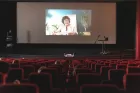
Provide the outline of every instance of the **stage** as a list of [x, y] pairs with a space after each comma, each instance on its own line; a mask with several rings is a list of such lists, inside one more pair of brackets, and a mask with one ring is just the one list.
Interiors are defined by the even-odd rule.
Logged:
[[121, 51], [119, 50], [111, 50], [111, 49], [105, 52], [109, 52], [108, 53], [103, 55], [102, 53], [101, 55], [101, 51], [100, 49], [96, 49], [92, 51], [88, 51], [72, 52], [73, 51], [69, 52], [60, 52], [62, 53], [55, 51], [57, 52], [51, 51], [53, 52], [49, 53], [46, 51], [48, 53], [42, 53], [40, 50], [40, 52], [38, 51], [34, 52], [36, 51], [32, 52], [34, 51], [31, 52], [27, 51], [29, 52], [23, 51], [25, 52], [21, 51], [23, 52], [9, 53], [9, 52], [2, 54], [0, 54], [1, 57], [5, 57], [18, 58], [44, 58], [53, 59], [57, 59], [62, 58], [60, 59], [65, 59], [64, 54], [65, 53], [72, 53], [70, 54], [74, 53], [75, 55], [74, 54], [74, 59], [83, 59], [87, 58], [98, 59], [135, 59], [135, 51], [130, 49]]

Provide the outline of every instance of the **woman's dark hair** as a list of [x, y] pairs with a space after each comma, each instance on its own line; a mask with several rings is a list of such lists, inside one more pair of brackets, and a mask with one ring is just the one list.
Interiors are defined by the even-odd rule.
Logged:
[[64, 24], [64, 20], [67, 19], [69, 20], [69, 24], [70, 22], [70, 18], [68, 16], [64, 16], [62, 19], [62, 23]]

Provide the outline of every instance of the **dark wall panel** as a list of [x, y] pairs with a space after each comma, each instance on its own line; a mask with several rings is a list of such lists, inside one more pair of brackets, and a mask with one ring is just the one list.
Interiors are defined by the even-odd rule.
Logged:
[[8, 6], [9, 12], [8, 10], [9, 16], [8, 14], [9, 20], [9, 28], [8, 29], [12, 31], [13, 41], [12, 42], [14, 45], [15, 48], [17, 36], [17, 13], [16, 12], [17, 8], [16, 10], [17, 6], [17, 2], [8, 2]]
[[121, 3], [117, 3], [117, 43], [119, 46], [117, 47], [124, 48], [133, 48], [131, 49], [135, 48], [135, 40], [136, 24], [136, 2], [119, 2]]
[[8, 2], [0, 2], [0, 53], [1, 53], [5, 52], [6, 46], [6, 41], [5, 43], [6, 39], [6, 32], [8, 31], [9, 25], [8, 11]]

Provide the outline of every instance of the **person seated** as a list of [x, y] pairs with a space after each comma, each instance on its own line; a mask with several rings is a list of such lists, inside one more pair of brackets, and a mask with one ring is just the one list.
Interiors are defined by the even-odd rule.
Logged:
[[20, 81], [18, 80], [16, 80], [12, 83], [15, 84], [20, 84]]
[[76, 75], [76, 71], [78, 67], [78, 65], [73, 68], [73, 73], [72, 71], [74, 77]]
[[12, 64], [19, 64], [19, 60], [13, 60]]
[[54, 64], [57, 65], [61, 65], [61, 62], [57, 60], [56, 60]]
[[78, 65], [76, 65], [73, 69], [73, 76], [77, 75], [76, 74], [76, 72], [77, 68], [81, 68], [83, 66], [80, 64]]
[[41, 73], [42, 70], [48, 68], [46, 66], [42, 66], [38, 69], [38, 73]]

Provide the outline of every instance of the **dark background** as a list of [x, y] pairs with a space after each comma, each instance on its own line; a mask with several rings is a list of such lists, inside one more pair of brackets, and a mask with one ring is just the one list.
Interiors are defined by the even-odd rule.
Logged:
[[[13, 48], [11, 49], [11, 53], [15, 53], [32, 54], [44, 54], [48, 55], [55, 54], [53, 55], [61, 54], [65, 52], [74, 52], [78, 54], [91, 54], [95, 51], [100, 49], [101, 47], [101, 45], [88, 44], [17, 44], [16, 41], [17, 25], [16, 14], [16, 2], [0, 2], [0, 13], [1, 11], [0, 18], [0, 28], [1, 26], [0, 35], [0, 51], [1, 53], [5, 53], [7, 52], [6, 45], [6, 35], [7, 31], [12, 30], [13, 39], [12, 43], [14, 44]], [[116, 29], [117, 33], [116, 40], [117, 38], [116, 44], [112, 44], [105, 46], [110, 50], [118, 50], [131, 49], [135, 49], [135, 43], [136, 17], [136, 1], [126, 1], [124, 2], [116, 2], [116, 15]]]

